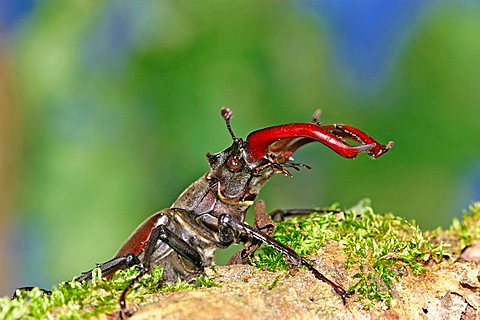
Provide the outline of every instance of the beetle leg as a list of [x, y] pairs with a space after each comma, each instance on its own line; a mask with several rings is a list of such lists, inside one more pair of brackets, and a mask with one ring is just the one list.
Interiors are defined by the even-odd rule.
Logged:
[[[114, 258], [104, 263], [96, 265], [98, 266], [96, 267], [101, 269], [102, 275], [108, 278], [112, 275], [117, 271], [121, 269], [125, 269], [131, 267], [135, 265], [140, 265], [141, 263], [137, 256], [133, 254], [127, 254], [129, 255]], [[87, 281], [92, 279], [92, 272], [96, 269], [94, 269], [84, 272], [73, 280], [81, 282]]]
[[[258, 200], [255, 207], [254, 211], [255, 225], [256, 229], [260, 231], [269, 236], [271, 236], [274, 232], [276, 227], [270, 216], [265, 209], [265, 204], [263, 200]], [[256, 250], [261, 246], [261, 242], [258, 241], [252, 238], [248, 238], [244, 245], [242, 249], [236, 253], [228, 260], [227, 265], [240, 264], [248, 264], [248, 258], [253, 255]]]
[[[175, 233], [170, 230], [164, 225], [160, 225], [156, 227], [156, 231], [158, 228], [158, 239], [170, 246], [177, 253], [194, 264], [197, 268], [202, 269], [205, 267], [203, 264], [201, 255], [190, 244], [185, 241]], [[150, 246], [147, 243], [147, 247], [145, 251], [145, 260], [147, 260], [147, 254], [149, 253], [148, 260], [155, 249], [155, 243]], [[145, 261], [145, 263], [149, 263], [149, 261]], [[155, 231], [155, 229], [152, 233], [152, 236]]]
[[133, 279], [131, 281], [123, 291], [120, 297], [119, 302], [121, 308], [121, 312], [129, 317], [134, 313], [128, 309], [127, 308], [126, 301], [126, 297], [128, 293], [134, 285], [136, 283], [148, 272], [148, 268], [142, 267], [141, 270], [140, 274], [138, 275]]
[[119, 301], [122, 312], [128, 316], [133, 315], [131, 311], [127, 309], [126, 301], [126, 297], [128, 293], [137, 282], [149, 271], [150, 267], [152, 254], [157, 246], [157, 242], [161, 241], [171, 247], [175, 252], [194, 264], [199, 269], [203, 270], [204, 266], [200, 254], [195, 249], [176, 234], [167, 228], [166, 224], [160, 224], [152, 231], [144, 251], [143, 263], [141, 273], [131, 281], [122, 293]]
[[[141, 270], [140, 274], [129, 283], [122, 293], [119, 301], [122, 312], [129, 316], [132, 315], [130, 311], [126, 309], [125, 297], [127, 293], [131, 288], [149, 269], [143, 265], [136, 254], [129, 254], [125, 256], [116, 257], [104, 263], [98, 265], [97, 267], [101, 269], [103, 275], [107, 277], [111, 277], [115, 272], [121, 269], [125, 269], [136, 265], [140, 266]], [[74, 279], [81, 282], [93, 279], [92, 278], [92, 270], [83, 273], [78, 277]]]
[[[136, 265], [141, 265], [140, 261], [137, 256], [133, 254], [128, 255], [123, 257], [116, 257], [104, 263], [96, 265], [98, 266], [96, 267], [101, 269], [102, 275], [108, 277], [112, 275], [118, 270], [127, 268]], [[73, 280], [81, 282], [87, 281], [92, 279], [92, 273], [94, 269], [84, 272]], [[12, 299], [19, 296], [19, 292], [26, 291], [30, 291], [36, 287], [21, 287], [16, 289], [15, 293], [12, 295]], [[50, 295], [52, 291], [39, 288], [45, 294]]]
[[[37, 287], [29, 286], [25, 286], [27, 287], [21, 287], [17, 288], [11, 297], [11, 299], [14, 299], [20, 296], [22, 292], [27, 292], [32, 291], [32, 290]], [[49, 290], [38, 288], [42, 293], [47, 295], [51, 295], [52, 292]]]
[[329, 279], [322, 274], [314, 267], [312, 262], [305, 258], [300, 256], [293, 250], [269, 236], [242, 222], [234, 218], [227, 214], [222, 214], [219, 218], [219, 234], [229, 234], [233, 235], [235, 231], [248, 237], [256, 240], [264, 244], [272, 247], [278, 251], [288, 259], [294, 266], [305, 266], [313, 273], [316, 278], [325, 282], [330, 285], [341, 298], [344, 304], [346, 304], [346, 298], [348, 295], [347, 291], [342, 287]]
[[342, 210], [338, 209], [289, 209], [285, 210], [281, 209], [276, 209], [270, 213], [270, 215], [273, 221], [284, 221], [286, 218], [296, 216], [303, 216], [313, 214], [313, 213], [322, 214], [337, 213], [337, 214], [342, 212]]
[[[281, 209], [277, 209], [268, 214], [265, 210], [265, 201], [259, 200], [256, 205], [254, 212], [255, 224], [256, 229], [259, 230], [265, 234], [270, 236], [274, 233], [276, 226], [274, 221], [283, 221], [288, 217], [309, 215], [315, 213], [319, 214], [338, 213], [336, 214], [343, 212], [338, 209], [291, 209], [285, 210]], [[250, 238], [244, 245], [242, 249], [236, 253], [228, 260], [227, 265], [240, 264], [248, 264], [248, 258], [254, 254], [257, 249], [261, 246], [260, 242]]]

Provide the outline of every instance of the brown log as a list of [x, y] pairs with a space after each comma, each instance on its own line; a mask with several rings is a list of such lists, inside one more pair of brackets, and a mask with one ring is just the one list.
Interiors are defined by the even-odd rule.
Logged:
[[[206, 288], [190, 291], [183, 291], [155, 296], [158, 301], [149, 305], [140, 307], [131, 319], [293, 319], [480, 319], [480, 297], [479, 266], [474, 262], [449, 259], [438, 263], [430, 262], [426, 268], [426, 272], [418, 275], [410, 274], [403, 276], [391, 287], [394, 298], [390, 307], [374, 303], [369, 309], [365, 309], [366, 301], [353, 294], [348, 300], [347, 305], [343, 305], [340, 298], [330, 286], [318, 280], [307, 270], [301, 269], [296, 272], [285, 271], [269, 272], [246, 265], [238, 265], [219, 267], [209, 271], [220, 287]], [[345, 271], [343, 262], [348, 258], [339, 250], [339, 246], [333, 243], [324, 248], [313, 259], [323, 262], [316, 267], [330, 278], [347, 287], [354, 283], [353, 275], [359, 270], [354, 268]]]

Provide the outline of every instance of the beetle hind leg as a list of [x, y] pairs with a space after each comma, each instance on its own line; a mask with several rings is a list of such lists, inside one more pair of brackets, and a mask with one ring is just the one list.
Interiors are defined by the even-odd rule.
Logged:
[[[115, 272], [122, 269], [126, 269], [136, 265], [142, 265], [139, 259], [136, 255], [132, 254], [127, 254], [129, 255], [114, 258], [104, 263], [97, 265], [97, 268], [100, 268], [102, 275], [108, 278], [112, 276]], [[87, 281], [92, 279], [92, 272], [96, 269], [94, 269], [84, 272], [73, 280], [81, 282]]]
[[[21, 294], [24, 293], [29, 292], [38, 287], [28, 286], [24, 286], [26, 287], [21, 287], [17, 288], [11, 297], [11, 299], [14, 299], [23, 295]], [[50, 295], [52, 294], [52, 291], [40, 288], [38, 288], [43, 294]]]

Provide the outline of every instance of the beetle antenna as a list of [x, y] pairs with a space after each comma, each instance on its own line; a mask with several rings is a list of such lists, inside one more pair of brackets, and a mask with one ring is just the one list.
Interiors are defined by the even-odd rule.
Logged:
[[321, 118], [322, 110], [319, 108], [315, 110], [312, 117], [312, 122], [318, 125], [321, 125], [320, 116]]
[[221, 114], [225, 121], [227, 126], [227, 128], [231, 136], [234, 141], [238, 140], [238, 139], [233, 132], [232, 127], [231, 129], [230, 119], [231, 119], [233, 115], [233, 112], [230, 108], [226, 107], [222, 107], [221, 110]]

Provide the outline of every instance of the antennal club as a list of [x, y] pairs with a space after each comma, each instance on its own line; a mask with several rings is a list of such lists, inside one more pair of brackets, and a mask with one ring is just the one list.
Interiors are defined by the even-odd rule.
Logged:
[[312, 122], [318, 125], [321, 125], [320, 116], [321, 118], [322, 110], [319, 108], [315, 110], [312, 117]]
[[233, 132], [232, 128], [231, 127], [230, 120], [233, 116], [233, 112], [230, 108], [226, 107], [222, 107], [221, 110], [221, 115], [224, 119], [226, 123], [227, 127], [228, 130], [233, 140], [238, 140], [238, 139]]

